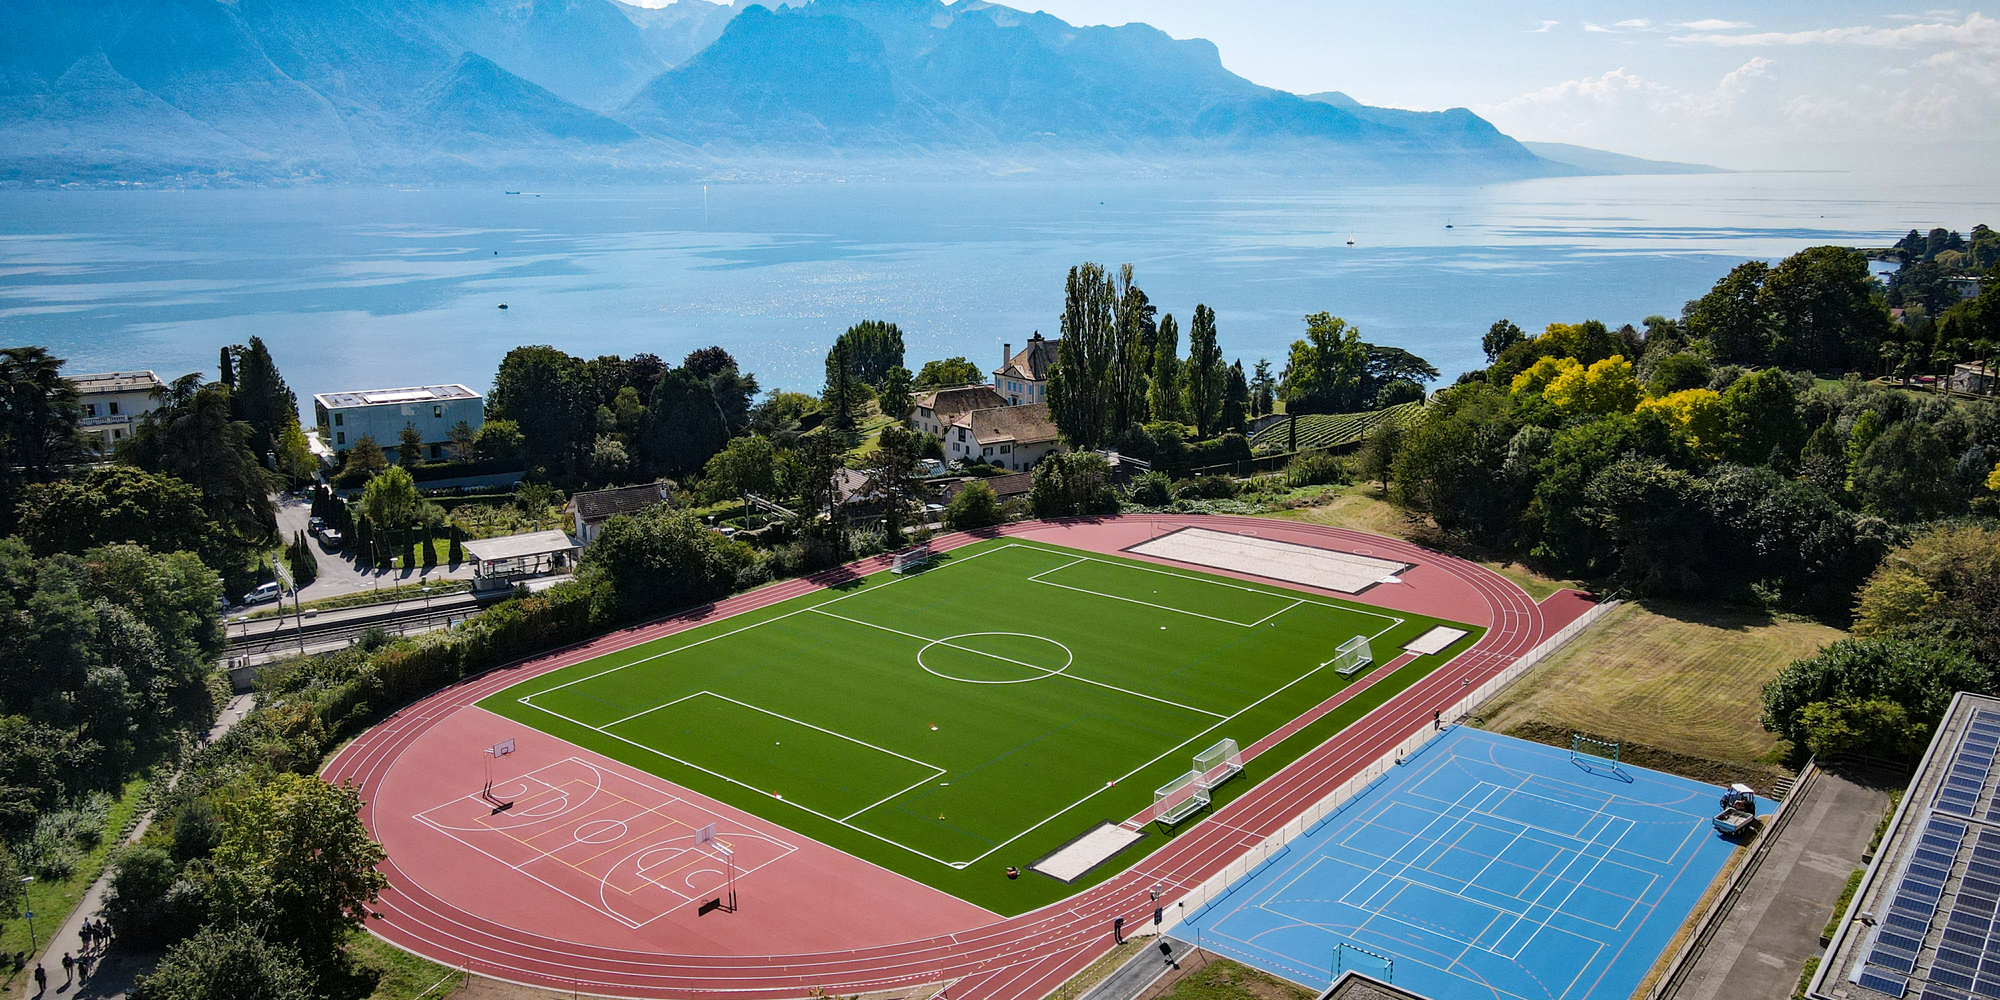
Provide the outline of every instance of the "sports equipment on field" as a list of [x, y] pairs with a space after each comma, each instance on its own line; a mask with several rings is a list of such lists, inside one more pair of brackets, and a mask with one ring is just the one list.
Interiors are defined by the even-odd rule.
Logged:
[[1198, 812], [1211, 802], [1210, 787], [1203, 785], [1201, 772], [1192, 770], [1155, 790], [1154, 821], [1170, 826], [1175, 825]]
[[1335, 666], [1336, 672], [1342, 675], [1352, 675], [1374, 663], [1369, 639], [1365, 636], [1358, 635], [1342, 643], [1337, 649], [1337, 655], [1332, 662]]
[[1235, 739], [1225, 738], [1194, 757], [1195, 771], [1199, 776], [1199, 781], [1204, 787], [1212, 789], [1228, 778], [1240, 772], [1243, 766], [1241, 754]]
[[928, 565], [935, 556], [927, 542], [893, 553], [891, 571], [896, 574], [904, 574]]

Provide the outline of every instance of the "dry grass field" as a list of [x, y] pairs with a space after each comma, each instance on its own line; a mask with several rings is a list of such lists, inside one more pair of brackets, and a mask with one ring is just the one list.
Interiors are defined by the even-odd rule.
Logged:
[[1775, 778], [1787, 748], [1759, 725], [1762, 686], [1786, 664], [1844, 636], [1839, 630], [1809, 622], [1773, 618], [1754, 611], [1719, 606], [1633, 601], [1611, 611], [1599, 623], [1482, 709], [1481, 727], [1565, 746], [1571, 730], [1627, 742], [1626, 760], [1708, 781]]

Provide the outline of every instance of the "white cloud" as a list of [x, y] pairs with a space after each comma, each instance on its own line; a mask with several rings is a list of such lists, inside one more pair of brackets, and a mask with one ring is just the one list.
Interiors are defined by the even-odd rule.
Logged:
[[1648, 19], [1638, 18], [1616, 22], [1613, 26], [1619, 28], [1623, 28], [1637, 30], [1645, 30], [1651, 28], [1652, 22]]
[[1908, 24], [1896, 27], [1858, 26], [1787, 32], [1764, 32], [1745, 34], [1721, 34], [1709, 31], [1671, 37], [1674, 42], [1727, 47], [1759, 46], [1849, 45], [1888, 48], [1906, 48], [1940, 45], [2000, 49], [2000, 21], [1975, 13], [1956, 24], [1943, 21]]
[[1622, 67], [1595, 77], [1572, 80], [1476, 110], [1508, 133], [1536, 139], [1603, 144], [1620, 147], [1668, 150], [1687, 144], [1713, 142], [1741, 125], [1739, 109], [1751, 107], [1758, 119], [1769, 115], [1757, 106], [1770, 103], [1764, 93], [1773, 85], [1775, 61], [1759, 55], [1721, 78], [1712, 88], [1690, 91], [1645, 78]]
[[1603, 26], [1588, 22], [1584, 22], [1583, 27], [1586, 32], [1601, 33], [1612, 33], [1612, 29]]
[[1704, 19], [1688, 22], [1677, 22], [1674, 26], [1699, 32], [1706, 32], [1736, 30], [1754, 27], [1752, 23], [1748, 22], [1713, 19]]
[[1531, 30], [1531, 33], [1545, 33], [1549, 32], [1555, 27], [1563, 23], [1555, 20], [1542, 20], [1537, 28]]

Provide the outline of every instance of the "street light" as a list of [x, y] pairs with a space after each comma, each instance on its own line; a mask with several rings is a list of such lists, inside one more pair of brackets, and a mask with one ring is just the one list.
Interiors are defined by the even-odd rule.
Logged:
[[[31, 933], [31, 947], [29, 953], [32, 959], [38, 952], [38, 940], [34, 923], [34, 913], [31, 908], [26, 908], [25, 917], [28, 921]], [[24, 876], [19, 878], [19, 883], [23, 886], [24, 902], [25, 907], [31, 907], [32, 904], [25, 901], [26, 891], [25, 887], [35, 881], [35, 876]]]

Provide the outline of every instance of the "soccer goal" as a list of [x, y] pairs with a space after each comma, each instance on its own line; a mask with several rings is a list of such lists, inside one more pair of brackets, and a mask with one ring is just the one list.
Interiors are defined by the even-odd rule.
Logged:
[[1622, 742], [1599, 740], [1580, 733], [1572, 732], [1571, 757], [1573, 762], [1587, 764], [1607, 759], [1614, 768], [1621, 763]]
[[903, 574], [913, 572], [929, 564], [933, 558], [933, 553], [928, 542], [894, 553], [891, 567], [892, 573]]
[[1337, 656], [1331, 661], [1339, 675], [1354, 675], [1374, 663], [1369, 637], [1358, 635], [1342, 643], [1337, 649]]
[[1204, 787], [1212, 789], [1242, 770], [1242, 758], [1236, 740], [1225, 738], [1194, 757], [1195, 771], [1199, 776], [1199, 781]]
[[1201, 783], [1201, 772], [1192, 770], [1156, 790], [1154, 812], [1154, 821], [1170, 826], [1175, 825], [1198, 812], [1211, 802], [1210, 789]]

